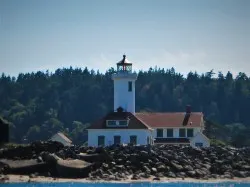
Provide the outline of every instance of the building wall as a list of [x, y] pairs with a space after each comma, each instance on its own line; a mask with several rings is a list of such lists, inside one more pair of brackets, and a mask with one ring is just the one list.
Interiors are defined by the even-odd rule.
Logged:
[[[117, 74], [116, 76], [113, 76], [114, 84], [114, 110], [115, 110], [119, 107], [121, 107], [127, 111], [128, 112], [135, 113], [135, 86], [136, 74], [127, 74], [127, 76]], [[128, 90], [128, 82], [131, 81], [132, 81], [132, 90], [130, 93]]]
[[[181, 128], [170, 128], [168, 129], [173, 129], [173, 138], [179, 138], [179, 129]], [[163, 129], [163, 138], [168, 138], [167, 135], [167, 129], [169, 128], [160, 128], [158, 129]], [[194, 136], [199, 132], [201, 131], [201, 128], [193, 128], [191, 129], [194, 129]], [[159, 128], [155, 128], [153, 131], [153, 137], [156, 138], [157, 138], [157, 129]], [[186, 129], [190, 129], [190, 128], [186, 128]], [[186, 127], [181, 127], [184, 128]], [[187, 136], [187, 133], [186, 134]]]
[[203, 145], [203, 147], [209, 147], [210, 146], [210, 142], [208, 138], [207, 138], [203, 135], [201, 134], [203, 133], [200, 133], [196, 134], [196, 136], [190, 140], [190, 145], [193, 147], [197, 146], [194, 144], [198, 143], [202, 143]]
[[98, 136], [105, 136], [105, 144], [106, 146], [111, 145], [114, 143], [114, 136], [121, 136], [121, 143], [127, 144], [130, 143], [130, 136], [134, 136], [133, 135], [137, 136], [137, 144], [143, 145], [147, 145], [147, 138], [150, 136], [152, 136], [152, 134], [150, 130], [142, 130], [120, 129], [89, 129], [88, 132], [88, 146], [98, 147]]
[[68, 142], [62, 138], [58, 135], [57, 134], [55, 135], [51, 138], [52, 141], [56, 141], [61, 143], [65, 146], [69, 146], [72, 144]]

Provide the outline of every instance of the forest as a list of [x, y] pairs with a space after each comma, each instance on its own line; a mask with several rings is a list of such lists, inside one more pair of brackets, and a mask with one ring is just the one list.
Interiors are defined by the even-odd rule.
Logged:
[[[85, 129], [93, 122], [107, 113], [113, 110], [113, 83], [110, 76], [116, 71], [112, 67], [103, 74], [98, 71], [90, 70], [87, 67], [82, 69], [69, 67], [67, 68], [58, 69], [53, 73], [48, 71], [44, 72], [21, 73], [16, 77], [11, 77], [2, 73], [0, 80], [0, 116], [9, 122], [10, 130], [10, 142], [24, 143], [36, 140], [47, 140], [54, 134], [59, 131], [66, 133], [73, 141], [76, 144], [82, 144], [86, 142], [87, 138], [87, 133]], [[145, 71], [139, 71], [136, 83], [136, 111], [141, 112], [145, 111], [150, 112], [181, 112], [185, 111], [185, 105], [190, 104], [193, 112], [203, 112], [206, 123], [206, 133], [211, 139], [224, 144], [230, 144], [236, 146], [250, 146], [250, 78], [244, 73], [240, 73], [235, 77], [229, 72], [224, 75], [220, 72], [216, 73], [212, 70], [204, 73], [190, 72], [185, 78], [182, 74], [175, 72], [175, 68], [167, 69], [163, 69], [155, 67]]]

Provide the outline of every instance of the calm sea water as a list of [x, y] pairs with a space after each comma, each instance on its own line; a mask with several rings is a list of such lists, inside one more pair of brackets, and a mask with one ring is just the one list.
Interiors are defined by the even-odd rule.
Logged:
[[0, 182], [0, 187], [167, 187], [216, 187], [250, 187], [250, 182], [246, 183], [234, 183], [230, 182], [222, 183], [189, 183], [174, 182], [170, 183], [130, 183], [123, 184], [125, 183], [19, 183], [5, 184], [1, 184]]

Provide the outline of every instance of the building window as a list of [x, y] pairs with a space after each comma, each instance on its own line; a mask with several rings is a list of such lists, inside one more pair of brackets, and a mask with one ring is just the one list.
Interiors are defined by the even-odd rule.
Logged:
[[129, 81], [128, 84], [128, 91], [131, 92], [132, 92], [132, 81]]
[[182, 128], [180, 129], [179, 130], [179, 137], [186, 137], [186, 129]]
[[203, 143], [198, 142], [194, 144], [196, 145], [194, 146], [199, 147], [203, 147]]
[[163, 138], [163, 129], [157, 129], [157, 137], [161, 138], [162, 136]]
[[106, 124], [108, 125], [106, 126], [112, 127], [127, 126], [128, 126], [128, 120], [107, 120]]
[[187, 137], [193, 137], [193, 132], [194, 134], [193, 130], [194, 129], [187, 129]]
[[98, 136], [98, 146], [105, 146], [105, 136]]
[[138, 144], [137, 143], [137, 136], [130, 136], [130, 143], [134, 145]]
[[167, 129], [167, 137], [173, 137], [173, 129]]
[[120, 122], [119, 120], [119, 125], [122, 126], [127, 126], [127, 122], [128, 124], [127, 120], [121, 120]]
[[147, 144], [152, 145], [152, 138], [153, 137], [149, 136], [147, 138]]
[[114, 120], [110, 121], [107, 121], [107, 125], [110, 126], [116, 126], [116, 121]]
[[121, 144], [121, 136], [114, 136], [114, 143], [115, 145], [120, 144]]

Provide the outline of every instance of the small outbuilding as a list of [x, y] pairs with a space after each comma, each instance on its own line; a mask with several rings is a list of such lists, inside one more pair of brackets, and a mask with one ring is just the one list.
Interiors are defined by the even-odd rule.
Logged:
[[56, 133], [56, 134], [52, 136], [50, 140], [53, 141], [59, 142], [63, 144], [65, 146], [71, 146], [72, 145], [72, 141], [65, 135], [61, 132], [60, 132]]

